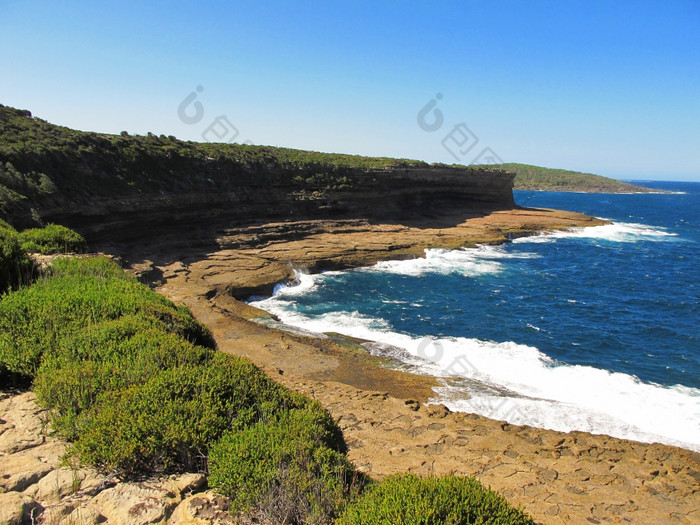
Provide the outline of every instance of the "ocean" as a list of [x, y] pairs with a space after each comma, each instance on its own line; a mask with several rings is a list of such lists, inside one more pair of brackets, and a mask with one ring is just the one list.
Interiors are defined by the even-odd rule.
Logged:
[[443, 403], [453, 410], [475, 413], [499, 420], [562, 431], [578, 430], [647, 442], [662, 442], [700, 452], [700, 183], [636, 181], [646, 186], [675, 193], [629, 194], [599, 194], [515, 191], [518, 205], [570, 210], [612, 220], [610, 225], [523, 237], [503, 245], [454, 250], [426, 250], [425, 258], [383, 262], [370, 267], [311, 275], [298, 274], [295, 282], [278, 286], [273, 296], [252, 301], [254, 305], [276, 315], [286, 324], [317, 332], [338, 332], [375, 342], [365, 346], [371, 353], [391, 357], [394, 366], [443, 378], [432, 402]]

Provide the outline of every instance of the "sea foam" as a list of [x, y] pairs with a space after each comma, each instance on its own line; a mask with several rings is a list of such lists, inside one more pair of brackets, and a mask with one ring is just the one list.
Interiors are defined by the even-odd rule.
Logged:
[[700, 390], [681, 386], [666, 387], [642, 382], [633, 376], [586, 366], [559, 364], [536, 348], [509, 341], [497, 342], [460, 337], [450, 338], [422, 338], [393, 331], [385, 320], [365, 316], [353, 311], [341, 311], [310, 317], [290, 309], [290, 301], [297, 290], [289, 286], [281, 295], [253, 304], [278, 316], [283, 322], [315, 332], [338, 332], [376, 342], [367, 348], [372, 352], [400, 360], [413, 371], [445, 378], [445, 385], [437, 389], [434, 401], [444, 403], [452, 410], [473, 413], [512, 423], [562, 431], [577, 430], [648, 442], [659, 442], [700, 451]]
[[641, 240], [650, 241], [658, 241], [673, 240], [673, 238], [678, 237], [677, 233], [669, 232], [662, 228], [635, 223], [613, 222], [612, 224], [582, 228], [575, 228], [552, 232], [545, 232], [538, 235], [513, 239], [513, 243], [525, 243], [548, 242], [566, 238], [595, 239], [614, 242], [636, 242]]
[[466, 276], [475, 277], [483, 275], [499, 273], [502, 269], [502, 265], [500, 261], [510, 259], [523, 259], [539, 257], [536, 253], [509, 253], [497, 246], [482, 245], [475, 248], [466, 248], [454, 250], [436, 249], [425, 249], [425, 257], [406, 260], [383, 261], [369, 267], [360, 269], [359, 271], [382, 272], [414, 276], [421, 276], [429, 273], [442, 274], [456, 274]]

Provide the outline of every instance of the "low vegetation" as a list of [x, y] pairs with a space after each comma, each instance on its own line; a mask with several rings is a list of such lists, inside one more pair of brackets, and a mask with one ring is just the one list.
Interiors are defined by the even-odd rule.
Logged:
[[84, 252], [87, 246], [85, 239], [74, 231], [61, 225], [50, 224], [42, 228], [33, 228], [19, 233], [6, 222], [0, 219], [0, 294], [9, 289], [16, 289], [22, 285], [29, 284], [38, 273], [36, 266], [29, 256], [30, 253], [49, 255], [73, 252]]
[[42, 228], [32, 228], [25, 230], [19, 234], [19, 240], [23, 249], [28, 252], [33, 253], [38, 253], [46, 255], [51, 254], [68, 253], [72, 252], [77, 253], [81, 253], [86, 250], [87, 244], [84, 238], [76, 232], [64, 226], [53, 224], [49, 224]]
[[230, 498], [236, 507], [247, 508], [255, 505], [258, 513], [274, 523], [322, 523], [326, 517], [336, 515], [346, 502], [357, 494], [368, 480], [358, 472], [345, 456], [346, 448], [342, 435], [326, 411], [316, 404], [308, 404], [304, 409], [279, 413], [267, 421], [261, 421], [241, 431], [228, 432], [211, 449], [209, 461], [210, 481], [222, 493]]
[[502, 496], [484, 487], [473, 478], [455, 476], [433, 477], [422, 478], [412, 474], [388, 477], [380, 483], [370, 487], [358, 498], [347, 506], [337, 522], [338, 525], [385, 525], [404, 524], [427, 525], [489, 524], [518, 525], [533, 524], [532, 519], [522, 511], [509, 505]]
[[0, 294], [11, 288], [16, 288], [21, 284], [29, 281], [33, 272], [33, 265], [26, 252], [22, 247], [18, 233], [14, 228], [4, 221], [0, 219]]

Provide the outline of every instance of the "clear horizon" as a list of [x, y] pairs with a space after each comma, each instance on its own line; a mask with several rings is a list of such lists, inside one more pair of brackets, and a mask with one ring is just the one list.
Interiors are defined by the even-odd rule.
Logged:
[[594, 173], [618, 179], [700, 181], [700, 4], [691, 0], [623, 2], [445, 2], [438, 5], [418, 2], [307, 2], [300, 6], [289, 2], [109, 2], [94, 3], [33, 1], [0, 3], [0, 59], [3, 64], [0, 103], [22, 109], [55, 124], [95, 132], [173, 135], [184, 140], [235, 141], [329, 152], [418, 159], [430, 162], [461, 163], [498, 160]]

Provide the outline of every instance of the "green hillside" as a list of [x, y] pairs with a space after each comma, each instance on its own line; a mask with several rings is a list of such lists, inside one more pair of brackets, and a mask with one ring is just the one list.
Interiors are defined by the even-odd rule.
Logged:
[[614, 179], [593, 174], [560, 169], [552, 169], [531, 165], [515, 163], [505, 163], [492, 167], [498, 167], [516, 174], [514, 189], [521, 190], [564, 191], [598, 193], [633, 193], [659, 191], [622, 182]]
[[[324, 153], [266, 146], [190, 142], [163, 135], [131, 135], [125, 131], [118, 135], [80, 131], [52, 124], [35, 117], [28, 111], [0, 105], [0, 218], [22, 228], [42, 225], [44, 215], [96, 205], [121, 199], [138, 199], [144, 196], [187, 195], [234, 192], [239, 195], [260, 193], [267, 189], [284, 187], [288, 193], [309, 199], [339, 191], [371, 192], [366, 178], [358, 175], [364, 172], [372, 172], [371, 182], [379, 182], [392, 170], [408, 168], [446, 168], [446, 164], [429, 164], [417, 160]], [[595, 175], [511, 163], [494, 166], [449, 166], [481, 175], [484, 170], [516, 172], [515, 189], [600, 192], [641, 192], [650, 190]]]
[[179, 140], [172, 136], [158, 135], [131, 135], [125, 131], [118, 135], [80, 131], [52, 124], [34, 116], [28, 111], [0, 105], [0, 218], [14, 218], [31, 208], [58, 209], [115, 197], [163, 192], [184, 194], [212, 186], [223, 192], [235, 188], [273, 185], [288, 177], [285, 182], [301, 191], [340, 189], [352, 187], [355, 182], [346, 175], [348, 168], [372, 169], [429, 167], [427, 163], [412, 160], [323, 153], [285, 148], [239, 144], [199, 143]]

